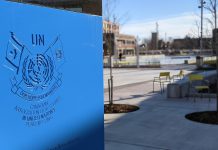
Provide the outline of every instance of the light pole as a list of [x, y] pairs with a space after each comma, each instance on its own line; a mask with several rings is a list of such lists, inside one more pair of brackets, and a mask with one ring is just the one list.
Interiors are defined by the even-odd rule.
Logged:
[[135, 41], [135, 45], [137, 46], [135, 46], [136, 50], [136, 62], [137, 68], [140, 68], [139, 59], [140, 59], [139, 56], [139, 38], [138, 35]]
[[[216, 75], [218, 80], [218, 30], [218, 29], [214, 29], [213, 32], [214, 44], [214, 48], [216, 55], [216, 66], [217, 74]], [[216, 105], [217, 111], [218, 113], [218, 81], [217, 81], [216, 85], [217, 83], [216, 87], [217, 85], [216, 95], [217, 101]]]
[[215, 0], [214, 9], [215, 22], [215, 30], [217, 27], [217, 7], [216, 9], [217, 5], [217, 1]]
[[201, 3], [199, 7], [197, 8], [201, 8], [201, 32], [200, 45], [200, 55], [203, 49], [203, 9], [205, 3], [207, 3], [203, 0], [201, 0]]

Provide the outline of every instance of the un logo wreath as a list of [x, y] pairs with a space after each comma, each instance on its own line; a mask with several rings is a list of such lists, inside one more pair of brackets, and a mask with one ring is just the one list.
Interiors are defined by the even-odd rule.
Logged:
[[45, 55], [45, 56], [41, 54], [37, 54], [37, 55], [31, 58], [29, 56], [25, 58], [24, 63], [23, 61], [22, 77], [27, 87], [30, 88], [38, 89], [39, 88], [44, 89], [49, 86], [51, 80], [52, 80], [54, 72], [54, 66], [52, 60], [49, 56]]

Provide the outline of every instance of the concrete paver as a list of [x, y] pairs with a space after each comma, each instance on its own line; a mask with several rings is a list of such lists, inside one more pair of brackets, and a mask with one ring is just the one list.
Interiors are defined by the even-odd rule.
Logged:
[[[159, 76], [159, 73], [164, 71], [168, 71], [171, 72], [171, 75], [174, 75], [179, 73], [179, 70], [183, 69], [184, 70], [186, 74], [192, 72], [192, 71], [195, 67], [195, 65], [167, 65], [169, 66], [164, 66], [161, 68], [151, 69], [147, 68], [133, 69], [113, 69], [114, 84], [114, 88], [115, 87], [126, 85], [143, 82], [150, 81], [154, 79], [152, 78]], [[108, 69], [104, 69], [104, 88], [107, 89], [108, 87], [108, 80], [110, 76], [110, 70]]]
[[[189, 113], [197, 111], [211, 110], [215, 110], [216, 102], [214, 98], [209, 104], [208, 99], [198, 99], [195, 104], [193, 100], [181, 99], [167, 99], [165, 94], [151, 93], [152, 89], [152, 83], [150, 82], [122, 88], [114, 91], [114, 102], [116, 103], [137, 105], [141, 108], [138, 111], [126, 114], [105, 114], [105, 150], [151, 150], [155, 149], [184, 150], [217, 150], [218, 144], [217, 140], [218, 138], [218, 126], [198, 123], [187, 120], [184, 116]], [[105, 91], [105, 103], [108, 103], [108, 93]]]

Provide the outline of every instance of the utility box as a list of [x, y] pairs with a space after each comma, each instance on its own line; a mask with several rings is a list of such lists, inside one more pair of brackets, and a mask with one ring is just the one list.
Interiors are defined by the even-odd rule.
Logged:
[[204, 63], [203, 58], [202, 56], [196, 56], [196, 64], [197, 68], [202, 68]]
[[180, 85], [175, 83], [170, 83], [172, 84], [168, 84], [167, 87], [167, 97], [170, 98], [180, 98], [181, 96], [180, 92], [181, 94], [180, 89]]

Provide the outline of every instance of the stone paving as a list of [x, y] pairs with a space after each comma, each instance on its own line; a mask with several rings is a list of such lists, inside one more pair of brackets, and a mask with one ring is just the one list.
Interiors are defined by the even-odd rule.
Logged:
[[[104, 122], [105, 124], [105, 149], [108, 150], [218, 150], [218, 126], [214, 125], [210, 125], [193, 122], [185, 119], [185, 115], [192, 112], [208, 110], [215, 110], [216, 102], [214, 98], [209, 104], [208, 99], [197, 99], [196, 104], [191, 98], [190, 100], [184, 99], [167, 99], [165, 94], [156, 93], [152, 93], [152, 83], [148, 82], [139, 84], [118, 89], [114, 91], [114, 103], [121, 104], [130, 104], [139, 106], [141, 110], [126, 114], [106, 114]], [[108, 93], [105, 91], [105, 103], [108, 103]], [[155, 90], [159, 90], [157, 85]]]
[[[114, 83], [114, 87], [116, 87], [128, 85], [138, 83], [151, 81], [153, 78], [159, 76], [159, 73], [168, 71], [171, 72], [171, 75], [178, 74], [181, 69], [183, 69], [187, 75], [189, 73], [195, 68], [195, 65], [169, 65], [167, 66], [162, 66], [162, 68], [151, 69], [147, 68], [133, 69], [123, 69], [125, 68], [119, 69], [113, 69]], [[108, 87], [108, 80], [110, 76], [110, 70], [108, 69], [104, 69], [104, 88], [107, 89]]]

